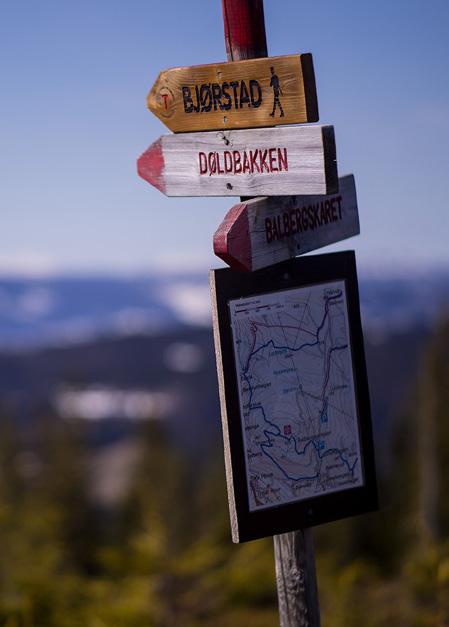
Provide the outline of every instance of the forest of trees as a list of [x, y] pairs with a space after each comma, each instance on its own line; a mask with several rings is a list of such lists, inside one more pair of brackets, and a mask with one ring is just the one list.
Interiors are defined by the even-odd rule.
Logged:
[[[5, 406], [0, 411], [0, 625], [7, 627], [144, 627], [161, 626], [267, 627], [278, 624], [272, 540], [267, 539], [236, 546], [231, 544], [221, 448], [220, 444], [197, 464], [173, 445], [162, 423], [150, 419], [140, 424], [141, 455], [126, 498], [117, 508], [100, 507], [91, 499], [87, 459], [89, 446], [85, 422], [76, 419], [64, 421], [44, 409], [25, 438]], [[382, 507], [379, 512], [322, 526], [314, 531], [323, 626], [329, 627], [432, 626], [449, 625], [449, 501], [446, 497], [449, 485], [449, 321], [442, 322], [429, 342], [416, 381], [395, 423], [390, 460], [378, 483]]]

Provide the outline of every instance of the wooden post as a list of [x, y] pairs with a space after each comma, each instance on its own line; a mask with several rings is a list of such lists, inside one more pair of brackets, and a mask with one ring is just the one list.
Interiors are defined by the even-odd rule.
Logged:
[[[224, 25], [224, 34], [228, 61], [237, 61], [264, 57], [268, 56], [267, 42], [266, 38], [263, 0], [222, 0], [222, 6]], [[250, 197], [243, 196], [241, 198], [242, 202]]]
[[[274, 536], [275, 565], [281, 627], [319, 627], [320, 621], [312, 530], [307, 529]], [[263, 0], [222, 0], [225, 37], [228, 62], [268, 56], [263, 5]]]
[[263, 4], [263, 0], [222, 0], [223, 14], [226, 46], [228, 61], [236, 61], [264, 57], [268, 57]]
[[320, 618], [312, 532], [311, 528], [274, 536], [274, 544], [276, 575], [279, 607], [280, 627], [320, 627]]

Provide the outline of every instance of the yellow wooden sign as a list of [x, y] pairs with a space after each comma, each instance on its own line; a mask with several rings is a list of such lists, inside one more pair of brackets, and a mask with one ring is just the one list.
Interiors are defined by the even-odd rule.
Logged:
[[168, 69], [160, 73], [147, 98], [148, 107], [171, 131], [178, 132], [261, 127], [318, 121], [318, 109], [312, 55], [308, 53], [216, 64]]

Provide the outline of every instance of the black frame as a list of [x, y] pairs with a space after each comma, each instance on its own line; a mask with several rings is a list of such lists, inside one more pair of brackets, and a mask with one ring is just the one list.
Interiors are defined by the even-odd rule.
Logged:
[[[229, 269], [212, 270], [210, 274], [213, 301], [215, 338], [218, 370], [220, 381], [223, 431], [230, 512], [233, 542], [241, 542], [278, 534], [372, 511], [378, 508], [374, 453], [369, 395], [360, 312], [357, 276], [354, 250], [336, 253], [295, 258], [252, 273], [239, 273]], [[361, 486], [255, 511], [250, 511], [249, 506], [244, 443], [243, 438], [236, 367], [229, 306], [229, 301], [243, 297], [307, 286], [337, 280], [345, 281], [355, 394], [359, 426], [360, 448], [364, 482]]]

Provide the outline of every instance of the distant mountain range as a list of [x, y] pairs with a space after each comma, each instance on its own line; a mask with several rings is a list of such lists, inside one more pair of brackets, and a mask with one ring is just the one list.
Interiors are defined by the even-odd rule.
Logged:
[[[24, 278], [0, 277], [0, 349], [53, 345], [65, 345], [88, 341], [101, 336], [124, 336], [137, 334], [157, 334], [164, 330], [188, 326], [210, 326], [210, 298], [206, 274], [166, 274], [134, 278], [96, 277]], [[416, 326], [428, 327], [441, 310], [449, 307], [449, 270], [405, 278], [372, 278], [360, 276], [362, 319], [367, 331], [379, 334], [394, 331], [403, 331]]]
[[0, 278], [0, 348], [40, 346], [51, 344], [62, 345], [86, 341], [105, 334], [121, 336], [139, 333], [158, 333], [164, 329], [186, 325], [201, 326], [210, 324], [210, 310], [207, 277], [198, 275], [169, 276], [128, 279], [101, 277], [83, 278], [77, 277], [65, 278], [32, 279]]
[[[0, 279], [0, 412], [5, 410], [24, 426], [27, 432], [40, 416], [47, 414], [69, 419], [74, 416], [88, 420], [95, 448], [119, 445], [135, 434], [136, 422], [145, 415], [165, 421], [175, 442], [188, 451], [216, 452], [220, 437], [220, 417], [207, 276], [198, 274], [152, 276], [141, 278], [5, 278]], [[449, 304], [449, 273], [393, 279], [361, 277], [360, 288], [369, 380], [378, 458], [383, 466], [388, 466], [388, 449], [395, 418], [403, 410], [419, 371], [421, 356], [434, 320]]]
[[[125, 337], [105, 337], [90, 341], [59, 347], [0, 352], [0, 414], [5, 409], [27, 428], [42, 415], [48, 413], [67, 419], [75, 417], [88, 420], [95, 444], [103, 446], [112, 444], [135, 433], [135, 422], [147, 416], [164, 420], [175, 441], [188, 450], [205, 450], [220, 439], [220, 413], [212, 331], [206, 328], [184, 326], [151, 335], [132, 335]], [[376, 441], [383, 463], [388, 460], [388, 447], [395, 418], [409, 400], [409, 394], [419, 370], [420, 359], [428, 337], [426, 330], [416, 328], [400, 333], [391, 333], [373, 341], [368, 333], [365, 344]]]

